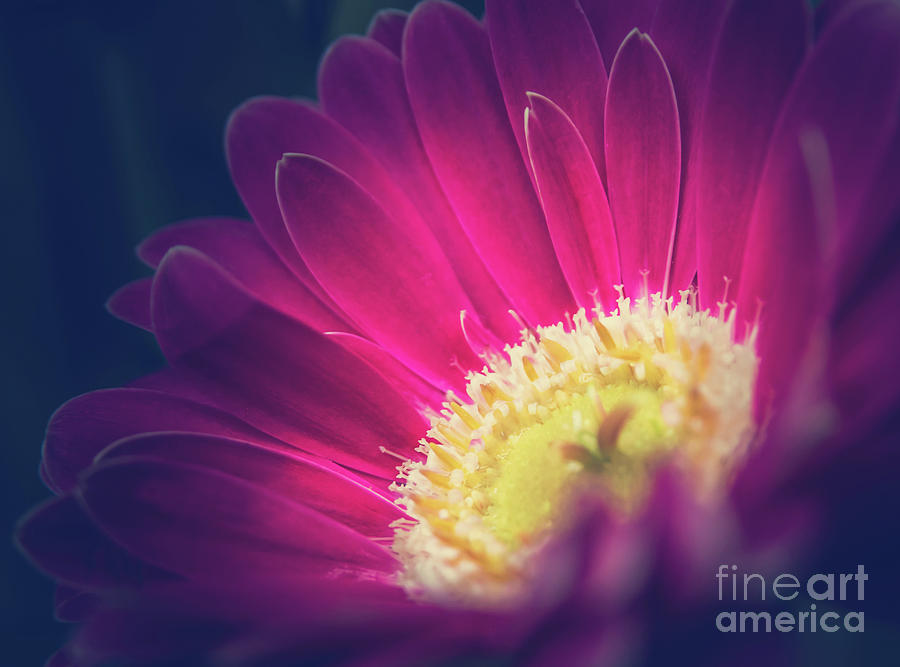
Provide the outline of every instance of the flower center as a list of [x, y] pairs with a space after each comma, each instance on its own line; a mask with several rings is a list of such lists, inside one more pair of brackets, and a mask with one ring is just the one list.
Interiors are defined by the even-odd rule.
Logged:
[[672, 457], [691, 471], [699, 495], [711, 493], [719, 486], [753, 437], [752, 394], [757, 365], [752, 334], [743, 344], [734, 341], [734, 310], [726, 317], [723, 303], [717, 315], [695, 309], [691, 292], [683, 292], [677, 304], [658, 295], [633, 301], [622, 296], [610, 315], [595, 307], [592, 319], [582, 310], [564, 323], [524, 331], [519, 344], [485, 355], [486, 367], [467, 376], [467, 401], [450, 394], [440, 413], [429, 414], [431, 425], [419, 449], [425, 460], [404, 462], [395, 488], [410, 518], [397, 523], [393, 548], [405, 566], [400, 580], [412, 596], [481, 605], [508, 602], [526, 589], [536, 553], [554, 531], [565, 524], [575, 498], [585, 492], [600, 494], [624, 513], [632, 512], [643, 500], [654, 465]]

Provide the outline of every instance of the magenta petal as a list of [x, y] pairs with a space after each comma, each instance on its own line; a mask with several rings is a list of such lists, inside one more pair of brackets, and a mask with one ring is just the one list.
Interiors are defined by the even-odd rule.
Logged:
[[403, 31], [404, 31], [408, 17], [408, 13], [394, 9], [384, 9], [375, 14], [367, 30], [367, 36], [383, 45], [398, 57], [401, 53]]
[[485, 5], [485, 23], [490, 39], [492, 53], [510, 120], [522, 153], [528, 159], [522, 115], [528, 103], [525, 92], [533, 91], [553, 100], [568, 116], [578, 129], [602, 179], [605, 180], [605, 169], [602, 114], [607, 86], [606, 69], [587, 19], [577, 0], [557, 0], [551, 3], [540, 0], [488, 0]]
[[681, 0], [661, 0], [649, 31], [665, 61], [672, 80], [679, 110], [682, 156], [681, 193], [669, 285], [669, 293], [688, 288], [696, 272], [696, 149], [701, 114], [709, 83], [709, 67], [728, 4], [728, 0], [714, 0], [707, 2], [686, 3]]
[[48, 425], [43, 450], [43, 466], [51, 487], [58, 492], [70, 491], [76, 484], [78, 474], [92, 462], [96, 454], [113, 442], [121, 438], [143, 432], [170, 430], [213, 434], [264, 443], [276, 443], [273, 439], [235, 418], [216, 409], [157, 391], [143, 389], [119, 388], [92, 392], [72, 399], [56, 410]]
[[594, 163], [578, 130], [562, 109], [545, 97], [533, 93], [529, 95], [531, 106], [525, 113], [527, 143], [541, 200], [556, 253], [569, 285], [579, 305], [590, 311], [598, 299], [606, 311], [612, 308], [617, 297], [613, 285], [620, 284], [619, 256], [615, 232], [605, 192]]
[[232, 179], [247, 209], [269, 245], [310, 290], [327, 303], [328, 297], [316, 282], [291, 243], [282, 221], [275, 192], [275, 170], [277, 162], [284, 153], [298, 148], [296, 139], [290, 135], [293, 127], [301, 124], [284, 111], [285, 107], [294, 108], [295, 103], [275, 98], [256, 98], [247, 101], [232, 112], [226, 128], [226, 154]]
[[770, 404], [783, 398], [802, 363], [814, 322], [821, 312], [824, 299], [822, 292], [823, 277], [820, 271], [822, 231], [827, 223], [821, 216], [820, 193], [830, 194], [833, 188], [825, 139], [819, 132], [789, 124], [779, 126], [773, 137], [773, 146], [765, 165], [747, 236], [737, 307], [742, 317], [749, 319], [762, 306], [759, 336], [756, 347], [760, 362], [755, 393], [758, 415], [763, 415]]
[[152, 278], [143, 278], [127, 284], [118, 289], [107, 301], [106, 308], [114, 316], [130, 324], [152, 332], [152, 324], [150, 310], [150, 294], [152, 283]]
[[205, 256], [193, 250], [181, 247], [170, 250], [160, 265], [154, 285], [153, 312], [157, 338], [166, 357], [175, 369], [188, 376], [196, 389], [201, 387], [212, 403], [268, 433], [299, 448], [349, 466], [387, 478], [394, 477], [393, 462], [377, 450], [380, 444], [404, 453], [412, 452], [425, 421], [367, 365], [317, 332], [254, 299]]
[[506, 342], [518, 339], [518, 328], [508, 312], [510, 305], [468, 239], [439, 184], [423, 147], [409, 103], [401, 64], [398, 58], [370, 40], [354, 37], [346, 37], [337, 41], [323, 58], [318, 77], [320, 99], [327, 113], [351, 131], [377, 158], [400, 188], [405, 192], [435, 236], [482, 321]]
[[243, 576], [250, 572], [299, 576], [312, 574], [335, 575], [371, 571], [391, 571], [394, 561], [388, 553], [360, 534], [306, 506], [293, 502], [263, 488], [232, 476], [191, 465], [133, 457], [110, 460], [92, 468], [81, 482], [81, 496], [91, 516], [118, 542], [150, 563], [192, 579], [213, 580]]
[[400, 394], [413, 405], [438, 409], [444, 399], [444, 394], [408, 368], [383, 348], [369, 340], [353, 334], [338, 332], [326, 332], [327, 336], [338, 343], [371, 366]]
[[242, 441], [198, 434], [170, 433], [139, 434], [117, 442], [98, 457], [98, 462], [124, 457], [135, 456], [189, 464], [224, 473], [256, 484], [287, 499], [307, 506], [369, 537], [389, 537], [394, 533], [388, 524], [404, 515], [399, 508], [381, 495], [369, 489], [365, 483], [335, 464], [290, 452], [286, 447], [281, 452]]
[[351, 326], [321, 301], [285, 267], [264, 240], [255, 226], [244, 221], [226, 218], [209, 218], [192, 220], [163, 228], [142, 242], [138, 249], [139, 256], [155, 268], [170, 248], [181, 245], [193, 248], [205, 254], [235, 278], [252, 294], [274, 308], [318, 330], [349, 330]]
[[520, 314], [533, 323], [547, 324], [559, 321], [563, 313], [573, 309], [573, 301], [554, 254], [548, 230], [512, 131], [495, 72], [487, 37], [478, 22], [460, 8], [448, 3], [431, 1], [420, 4], [411, 15], [405, 32], [403, 65], [411, 103], [424, 145], [436, 174], [459, 219], [492, 274]]
[[135, 557], [109, 539], [87, 515], [72, 495], [52, 499], [34, 509], [20, 521], [15, 534], [16, 543], [38, 568], [57, 579], [82, 589], [98, 590], [124, 586], [135, 587], [151, 580], [158, 580], [171, 576]]
[[752, 205], [772, 130], [786, 92], [807, 51], [810, 27], [806, 0], [736, 0], [726, 16], [717, 51], [712, 60], [709, 89], [703, 113], [696, 165], [697, 169], [696, 195], [698, 283], [701, 307], [709, 307], [723, 298], [726, 279], [738, 281]]
[[620, 247], [623, 283], [627, 294], [632, 297], [644, 294], [646, 286], [650, 293], [664, 291], [671, 258], [680, 183], [681, 152], [678, 112], [671, 80], [664, 62], [650, 37], [634, 30], [622, 44], [612, 65], [606, 104], [606, 147], [609, 199]]
[[459, 325], [459, 313], [471, 306], [440, 248], [427, 228], [423, 224], [402, 223], [387, 214], [371, 196], [349, 177], [328, 163], [311, 156], [287, 155], [279, 164], [277, 179], [278, 196], [291, 237], [309, 267], [334, 300], [378, 342], [409, 367], [439, 387], [461, 387], [462, 378], [457, 366], [469, 369], [478, 365], [478, 361], [468, 348]]
[[580, 0], [594, 33], [605, 63], [612, 63], [622, 41], [632, 29], [637, 28], [645, 33], [649, 29], [661, 0]]

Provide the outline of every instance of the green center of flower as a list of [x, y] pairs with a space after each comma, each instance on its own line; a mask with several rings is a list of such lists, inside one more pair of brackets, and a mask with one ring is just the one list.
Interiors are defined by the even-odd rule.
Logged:
[[733, 319], [694, 310], [686, 293], [678, 304], [657, 297], [632, 303], [623, 297], [612, 315], [596, 311], [592, 320], [581, 310], [570, 322], [523, 332], [522, 342], [490, 357], [484, 370], [467, 376], [467, 401], [450, 394], [442, 412], [428, 415], [432, 425], [421, 443], [422, 460], [405, 462], [396, 488], [409, 517], [397, 524], [393, 548], [405, 566], [400, 579], [412, 595], [489, 605], [514, 598], [528, 584], [536, 552], [571, 515], [572, 504], [583, 493], [599, 494], [624, 513], [634, 512], [644, 498], [654, 466], [673, 456], [691, 471], [699, 495], [713, 491], [746, 447], [754, 431], [750, 405], [757, 361], [751, 343], [734, 343]]

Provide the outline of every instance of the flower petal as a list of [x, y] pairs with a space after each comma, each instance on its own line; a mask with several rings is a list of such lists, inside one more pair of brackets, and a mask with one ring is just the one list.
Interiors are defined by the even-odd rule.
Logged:
[[63, 622], [83, 622], [94, 612], [98, 609], [101, 598], [96, 594], [77, 588], [73, 588], [63, 584], [58, 584], [55, 590], [54, 599], [54, 619]]
[[344, 574], [368, 571], [390, 571], [394, 561], [388, 553], [354, 531], [301, 504], [294, 503], [261, 487], [222, 473], [191, 465], [131, 457], [111, 460], [94, 467], [82, 478], [80, 494], [92, 518], [119, 543], [149, 562], [191, 579], [212, 580], [234, 577], [246, 572]]
[[323, 58], [318, 77], [319, 95], [326, 112], [354, 134], [382, 164], [390, 176], [409, 197], [443, 249], [461, 284], [483, 322], [506, 342], [518, 339], [518, 327], [508, 313], [510, 305], [468, 239], [439, 185], [424, 150], [409, 103], [401, 63], [397, 57], [372, 41], [356, 37], [346, 37], [337, 41]]
[[111, 314], [127, 323], [152, 332], [152, 324], [150, 312], [150, 292], [152, 284], [152, 278], [143, 278], [124, 285], [111, 295], [106, 304], [106, 308]]
[[135, 456], [188, 464], [227, 474], [258, 485], [289, 500], [300, 503], [329, 517], [368, 537], [387, 537], [393, 534], [390, 523], [404, 515], [397, 506], [368, 488], [366, 484], [350, 473], [331, 463], [289, 452], [287, 447], [280, 451], [261, 447], [248, 442], [199, 434], [171, 433], [152, 433], [133, 436], [116, 442], [98, 456], [97, 463], [123, 457]]
[[625, 2], [618, 0], [580, 0], [594, 33], [605, 63], [611, 64], [624, 38], [635, 28], [645, 32], [649, 29], [660, 0], [632, 0]]
[[669, 287], [670, 294], [688, 288], [696, 273], [696, 150], [702, 108], [706, 97], [709, 79], [709, 67], [729, 1], [720, 0], [698, 3], [686, 3], [681, 0], [660, 0], [649, 31], [665, 61], [671, 77], [678, 105], [682, 154], [681, 188]]
[[571, 290], [580, 306], [590, 312], [598, 298], [606, 310], [614, 306], [616, 295], [613, 285], [620, 284], [619, 255], [615, 232], [604, 188], [590, 154], [576, 127], [562, 109], [545, 97], [531, 92], [529, 99], [531, 105], [525, 115], [527, 144], [541, 200], [556, 253]]
[[626, 293], [633, 297], [643, 294], [646, 286], [650, 293], [665, 290], [668, 270], [670, 265], [680, 182], [681, 154], [678, 112], [671, 81], [664, 61], [650, 38], [635, 30], [623, 42], [612, 65], [606, 103], [605, 124], [607, 171], [610, 207], [613, 213], [620, 249], [623, 281]]
[[[815, 302], [822, 309], [831, 306], [829, 296], [850, 276], [838, 275], [833, 285], [819, 285], [813, 268], [815, 260], [824, 260], [832, 243], [839, 253], [852, 245], [856, 232], [865, 235], [869, 222], [884, 230], [877, 219], [861, 221], [856, 217], [873, 197], [872, 188], [897, 125], [900, 108], [900, 45], [895, 38], [900, 25], [900, 10], [892, 3], [871, 3], [844, 15], [815, 47], [788, 94], [760, 180], [741, 276], [739, 307], [744, 318], [752, 317], [757, 299], [764, 301], [764, 320], [759, 343], [761, 363], [760, 382], [769, 382], [777, 392], [797, 363], [798, 350], [811, 324]], [[897, 203], [896, 182], [889, 187], [890, 197]], [[813, 190], [802, 182], [807, 171]]]
[[169, 250], [156, 275], [153, 293], [153, 313], [158, 341], [167, 360], [221, 409], [241, 415], [242, 419], [271, 435], [307, 451], [366, 472], [392, 479], [393, 467], [378, 450], [379, 444], [404, 453], [412, 452], [424, 422], [374, 371], [347, 351], [315, 331], [254, 299], [205, 256], [184, 246]]
[[54, 413], [49, 422], [43, 447], [43, 466], [51, 488], [58, 492], [66, 492], [75, 487], [79, 473], [90, 465], [97, 453], [116, 440], [139, 433], [172, 430], [212, 434], [274, 445], [277, 441], [232, 416], [214, 408], [157, 391], [146, 389], [119, 388], [92, 392], [74, 398], [64, 404]]
[[255, 226], [244, 221], [225, 218], [207, 218], [187, 221], [163, 228], [142, 242], [138, 249], [139, 256], [150, 265], [156, 267], [170, 248], [180, 245], [189, 247], [202, 252], [236, 279], [253, 295], [274, 308], [318, 330], [352, 330], [352, 326], [334, 312], [319, 299], [283, 265], [262, 237]]
[[161, 580], [171, 576], [134, 556], [107, 537], [86, 514], [74, 497], [65, 496], [47, 501], [22, 518], [16, 530], [15, 543], [38, 568], [57, 579], [82, 589], [97, 590], [125, 586], [136, 587], [151, 580]]
[[403, 31], [404, 31], [408, 17], [408, 13], [394, 9], [387, 9], [377, 12], [371, 21], [366, 33], [368, 37], [383, 45], [398, 57], [401, 53]]
[[826, 145], [822, 134], [791, 125], [780, 125], [773, 136], [773, 148], [765, 164], [748, 232], [737, 307], [741, 317], [748, 318], [762, 305], [762, 313], [756, 349], [760, 360], [755, 393], [757, 414], [763, 416], [770, 405], [783, 398], [802, 362], [814, 321], [821, 314], [823, 277], [820, 268], [823, 240], [821, 210], [817, 205], [818, 192], [834, 188], [827, 166], [828, 158]]
[[275, 170], [277, 162], [285, 152], [298, 149], [299, 140], [291, 135], [292, 128], [304, 126], [289, 113], [300, 105], [276, 98], [254, 98], [244, 103], [232, 112], [226, 127], [226, 155], [233, 182], [247, 209], [266, 241], [290, 269], [314, 294], [330, 305], [328, 297], [305, 266], [291, 243], [280, 214], [275, 193]]
[[603, 181], [605, 170], [602, 114], [607, 86], [606, 68], [586, 17], [577, 0], [561, 0], [551, 3], [540, 0], [488, 0], [485, 4], [485, 21], [494, 61], [510, 121], [523, 156], [528, 157], [522, 115], [528, 104], [525, 92], [533, 91], [553, 100], [568, 116], [578, 129]]
[[459, 325], [459, 312], [471, 306], [440, 248], [427, 228], [394, 219], [376, 201], [348, 176], [326, 162], [310, 156], [288, 155], [279, 164], [277, 176], [278, 196], [289, 232], [305, 262], [335, 301], [377, 341], [405, 364], [438, 387], [459, 387], [462, 380], [458, 365], [468, 369], [478, 365], [478, 361], [468, 348]]
[[703, 112], [697, 159], [697, 181], [696, 186], [698, 283], [701, 307], [707, 308], [723, 298], [726, 277], [737, 284], [745, 247], [749, 217], [770, 138], [782, 101], [808, 48], [810, 23], [806, 0], [735, 0], [726, 16], [717, 51], [712, 61], [708, 94]]
[[398, 392], [414, 405], [431, 407], [436, 410], [444, 400], [444, 394], [408, 368], [383, 348], [365, 338], [352, 334], [340, 332], [325, 332], [327, 336], [371, 366], [375, 370]]
[[573, 301], [552, 249], [552, 243], [511, 128], [493, 66], [488, 39], [478, 22], [463, 10], [448, 3], [431, 1], [420, 4], [410, 17], [404, 37], [403, 64], [410, 100], [424, 145], [439, 180], [463, 226], [490, 271], [519, 313], [533, 324], [559, 322], [562, 313], [573, 310]]

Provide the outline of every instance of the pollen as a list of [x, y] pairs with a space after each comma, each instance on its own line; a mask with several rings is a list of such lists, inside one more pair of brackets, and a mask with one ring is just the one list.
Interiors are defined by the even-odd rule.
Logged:
[[449, 393], [441, 410], [427, 414], [431, 424], [418, 448], [421, 458], [404, 462], [393, 487], [408, 517], [396, 523], [393, 547], [403, 566], [399, 581], [413, 597], [482, 606], [510, 603], [527, 589], [538, 552], [573, 514], [573, 504], [583, 492], [600, 495], [625, 516], [636, 511], [646, 496], [654, 467], [667, 460], [688, 469], [699, 498], [718, 492], [753, 439], [752, 396], [757, 366], [753, 330], [736, 343], [734, 309], [719, 308], [716, 314], [696, 308], [693, 292], [682, 292], [677, 300], [658, 295], [634, 300], [621, 296], [612, 312], [581, 310], [557, 325], [523, 329], [520, 342], [485, 354], [483, 370], [468, 373], [465, 398]]

